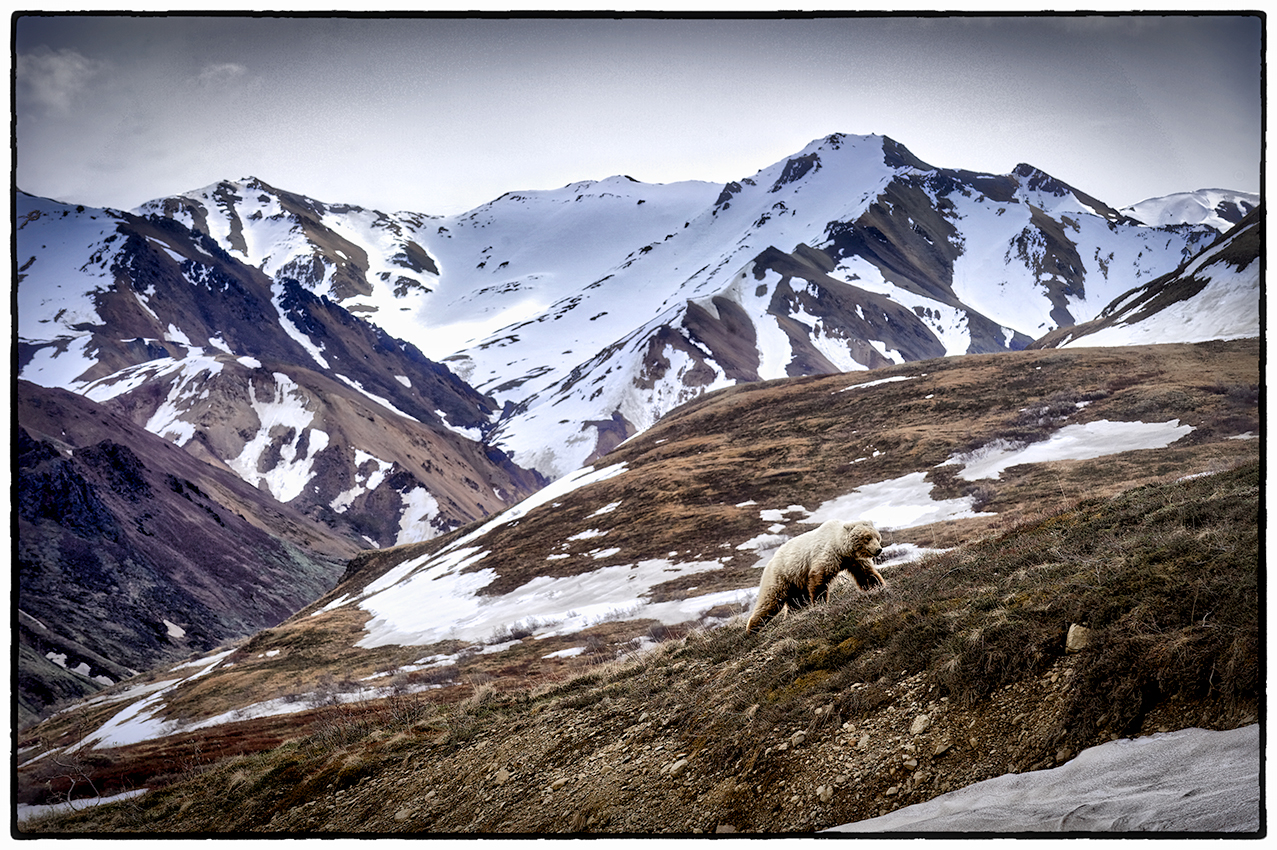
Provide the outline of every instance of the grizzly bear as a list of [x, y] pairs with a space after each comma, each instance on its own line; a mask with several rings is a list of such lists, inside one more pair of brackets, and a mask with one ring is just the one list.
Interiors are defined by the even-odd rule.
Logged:
[[871, 560], [882, 551], [881, 536], [871, 523], [831, 520], [784, 543], [764, 569], [756, 604], [746, 626], [748, 632], [757, 631], [784, 606], [795, 607], [826, 600], [830, 583], [843, 570], [848, 570], [863, 591], [885, 583]]

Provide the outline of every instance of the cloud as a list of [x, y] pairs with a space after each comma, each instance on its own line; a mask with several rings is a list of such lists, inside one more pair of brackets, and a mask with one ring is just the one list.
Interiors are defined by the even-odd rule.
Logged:
[[74, 50], [65, 48], [55, 51], [43, 44], [30, 51], [17, 56], [16, 78], [18, 95], [36, 107], [52, 112], [69, 113], [77, 97], [87, 86], [90, 80], [106, 66], [102, 63], [88, 58]]
[[207, 65], [203, 68], [198, 76], [199, 83], [204, 86], [222, 85], [247, 73], [247, 67], [236, 63], [216, 63]]

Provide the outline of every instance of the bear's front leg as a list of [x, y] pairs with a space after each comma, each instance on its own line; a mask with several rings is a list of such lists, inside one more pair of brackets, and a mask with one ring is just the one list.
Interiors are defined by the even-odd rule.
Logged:
[[872, 562], [867, 559], [855, 559], [848, 564], [848, 568], [861, 590], [867, 591], [874, 587], [885, 586], [885, 581]]

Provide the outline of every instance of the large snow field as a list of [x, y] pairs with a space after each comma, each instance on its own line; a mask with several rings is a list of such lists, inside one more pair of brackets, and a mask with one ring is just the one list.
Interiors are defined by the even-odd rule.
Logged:
[[1054, 769], [999, 776], [875, 818], [833, 828], [831, 832], [980, 833], [1094, 832], [1101, 833], [1248, 833], [1261, 829], [1261, 744], [1258, 724], [1227, 731], [1215, 731], [1192, 728], [1135, 739], [1120, 739], [1086, 749], [1074, 759]]
[[519, 626], [534, 628], [533, 639], [576, 633], [592, 625], [614, 619], [656, 619], [668, 624], [685, 622], [722, 603], [751, 595], [746, 591], [731, 591], [653, 605], [642, 598], [654, 586], [681, 576], [716, 570], [723, 564], [718, 560], [677, 563], [668, 559], [649, 559], [630, 565], [608, 566], [568, 578], [540, 576], [501, 596], [480, 596], [476, 593], [496, 576], [489, 569], [465, 574], [418, 572], [392, 589], [364, 599], [360, 604], [374, 616], [366, 627], [368, 634], [356, 645], [367, 648], [388, 645], [426, 645], [450, 639], [474, 642], [488, 639]]
[[[1181, 223], [1196, 224], [1206, 224], [1222, 232], [1229, 230], [1233, 224], [1220, 216], [1216, 209], [1222, 202], [1230, 201], [1240, 193], [1228, 190], [1213, 189], [1203, 189], [1192, 192], [1176, 193], [1169, 195], [1146, 199], [1124, 208], [1120, 211], [1150, 226], [1169, 225]], [[1249, 195], [1251, 206], [1259, 205], [1261, 199], [1260, 195]]]
[[[94, 303], [95, 293], [110, 289], [114, 282], [110, 268], [124, 240], [119, 238], [106, 242], [115, 232], [119, 219], [103, 210], [86, 209], [81, 213], [71, 206], [19, 193], [15, 200], [15, 215], [22, 240], [14, 245], [14, 258], [20, 269], [21, 283], [17, 288], [17, 331], [20, 338], [33, 341], [47, 340], [84, 333], [73, 329], [78, 325], [98, 325], [102, 322]], [[38, 254], [27, 256], [19, 255], [22, 245], [39, 246]], [[94, 255], [85, 263], [87, 253]]]
[[955, 499], [937, 500], [930, 495], [932, 485], [925, 481], [926, 472], [915, 472], [898, 478], [862, 486], [850, 493], [821, 505], [801, 522], [808, 523], [822, 523], [830, 519], [857, 520], [872, 522], [881, 530], [909, 528], [942, 521], [993, 515], [972, 510], [973, 497], [968, 496]]

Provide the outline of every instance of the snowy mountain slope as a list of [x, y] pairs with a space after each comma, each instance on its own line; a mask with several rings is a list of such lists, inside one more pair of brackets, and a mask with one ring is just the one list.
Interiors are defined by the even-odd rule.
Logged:
[[1210, 246], [1172, 272], [1120, 296], [1091, 321], [1051, 332], [1033, 347], [1133, 345], [1161, 342], [1197, 342], [1260, 336], [1260, 303], [1264, 216], [1262, 207], [1257, 207]]
[[[715, 206], [663, 239], [629, 254], [596, 286], [559, 310], [513, 325], [445, 360], [479, 387], [515, 404], [493, 437], [522, 461], [553, 478], [605, 452], [618, 433], [631, 434], [660, 416], [668, 399], [685, 399], [733, 381], [873, 367], [931, 356], [1022, 347], [1048, 327], [1090, 317], [1115, 294], [1178, 263], [1191, 246], [1215, 231], [1171, 232], [1138, 227], [1099, 205], [1027, 168], [1004, 179], [919, 168], [882, 138], [831, 137], [723, 192]], [[659, 311], [646, 324], [611, 341], [606, 298], [616, 288], [667, 295], [646, 308]], [[768, 269], [787, 250], [808, 260], [797, 274]], [[630, 299], [624, 317], [641, 317], [643, 306]], [[607, 353], [574, 363], [580, 348]], [[908, 311], [881, 309], [884, 296]], [[557, 341], [571, 338], [576, 345], [556, 349]], [[723, 321], [720, 303], [732, 314]], [[528, 369], [511, 380], [511, 370]]]
[[288, 278], [374, 322], [393, 336], [411, 340], [505, 409], [487, 440], [550, 479], [566, 474], [645, 428], [678, 403], [738, 381], [866, 368], [932, 356], [1020, 348], [1052, 328], [1088, 320], [1117, 295], [1178, 265], [1217, 233], [1206, 225], [1149, 228], [1027, 164], [1004, 176], [934, 168], [886, 137], [831, 135], [751, 176], [722, 186], [696, 182], [651, 186], [620, 176], [542, 191], [511, 192], [468, 213], [440, 218], [402, 212], [393, 215], [306, 199], [249, 178], [145, 204], [138, 212], [169, 216], [209, 234], [230, 252], [277, 281]]
[[1227, 231], [1261, 203], [1260, 195], [1220, 189], [1203, 189], [1148, 199], [1122, 209], [1122, 213], [1143, 223], [1154, 226], [1165, 226], [1179, 224], [1205, 224], [1221, 232]]
[[[206, 460], [230, 470], [304, 512], [373, 545], [389, 545], [430, 536], [485, 515], [533, 491], [541, 482], [480, 441], [499, 411], [492, 402], [408, 343], [393, 337], [284, 274], [272, 279], [219, 247], [209, 236], [168, 218], [77, 208], [19, 195], [18, 375], [43, 385], [67, 388], [98, 401]], [[247, 244], [262, 231], [227, 228]]]

